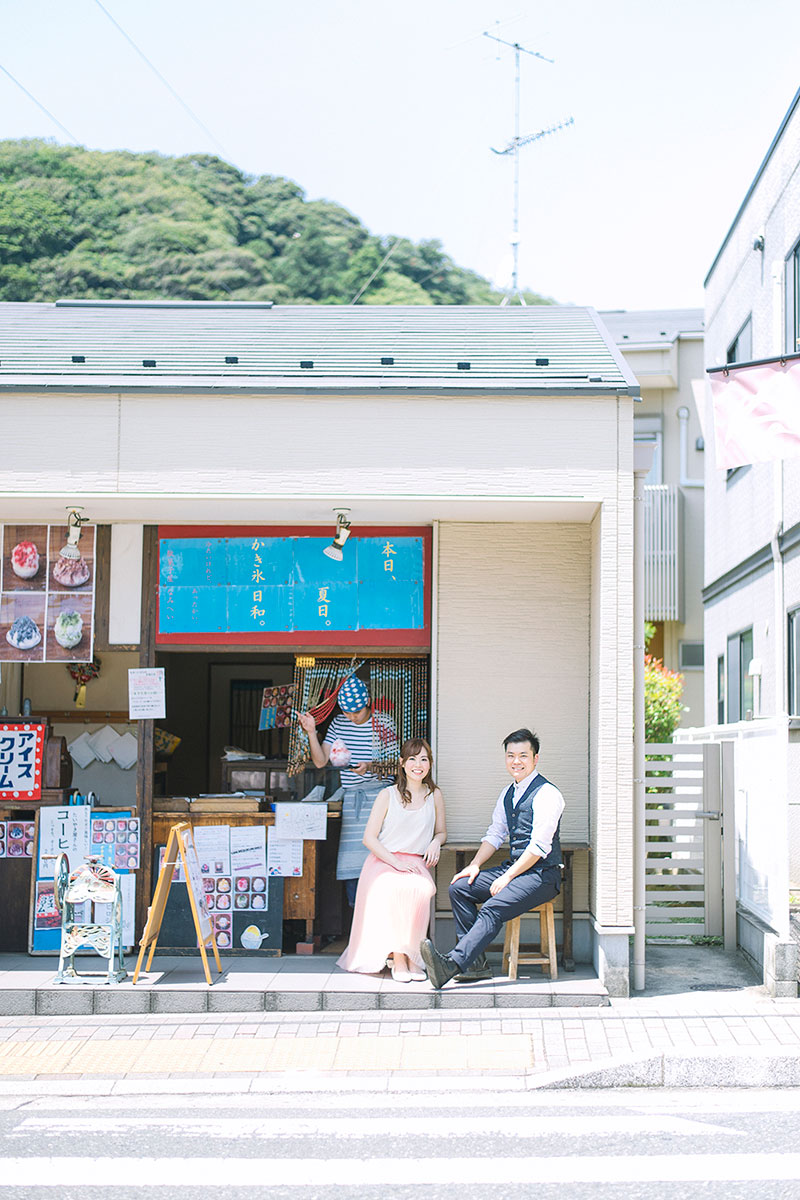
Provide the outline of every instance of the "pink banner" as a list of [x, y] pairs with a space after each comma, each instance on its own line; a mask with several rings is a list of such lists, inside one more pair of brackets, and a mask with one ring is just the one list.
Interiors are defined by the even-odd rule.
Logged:
[[800, 361], [792, 358], [710, 374], [713, 402], [716, 456], [716, 466], [721, 469], [800, 456]]

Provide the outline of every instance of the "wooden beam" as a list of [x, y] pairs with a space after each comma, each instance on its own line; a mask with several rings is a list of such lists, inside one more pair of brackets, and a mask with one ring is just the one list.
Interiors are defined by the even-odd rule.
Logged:
[[[154, 723], [151, 719], [138, 721], [137, 809], [140, 819], [141, 841], [141, 862], [137, 903], [136, 936], [145, 926], [152, 885], [153, 832], [152, 828], [154, 764]], [[143, 537], [141, 635], [139, 650], [139, 667], [144, 668], [155, 666], [156, 607], [158, 571], [157, 558], [158, 548], [157, 527], [144, 526]]]

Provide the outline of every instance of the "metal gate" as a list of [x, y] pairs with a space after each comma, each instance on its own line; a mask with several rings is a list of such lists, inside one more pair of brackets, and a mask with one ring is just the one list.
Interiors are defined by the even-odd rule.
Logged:
[[[733, 868], [733, 822], [727, 821], [730, 788], [726, 786], [730, 764], [726, 743], [674, 743], [645, 745], [646, 936], [649, 941], [689, 942], [693, 937], [724, 937], [726, 948], [735, 948], [735, 892]], [[723, 839], [724, 824], [728, 823], [730, 836]], [[723, 888], [726, 877], [730, 887]]]

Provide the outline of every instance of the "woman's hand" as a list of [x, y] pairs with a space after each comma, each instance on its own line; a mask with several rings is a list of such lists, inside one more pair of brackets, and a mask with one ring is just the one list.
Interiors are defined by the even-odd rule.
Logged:
[[316, 731], [316, 720], [310, 712], [306, 712], [304, 713], [298, 713], [298, 721], [302, 729], [308, 734], [312, 733]]
[[434, 837], [424, 854], [424, 861], [427, 866], [434, 866], [439, 862], [441, 848], [438, 838]]
[[401, 873], [414, 873], [413, 866], [404, 862], [401, 860], [395, 860], [390, 865], [397, 871]]

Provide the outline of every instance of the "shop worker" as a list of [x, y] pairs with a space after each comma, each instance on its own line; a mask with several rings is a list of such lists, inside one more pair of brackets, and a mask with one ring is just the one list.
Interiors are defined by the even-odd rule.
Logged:
[[369, 770], [375, 756], [375, 745], [385, 747], [387, 759], [395, 759], [398, 753], [396, 730], [389, 718], [373, 713], [368, 688], [360, 678], [352, 674], [343, 682], [338, 695], [339, 713], [330, 722], [324, 741], [320, 743], [314, 717], [309, 713], [299, 714], [299, 722], [308, 736], [312, 761], [316, 767], [323, 768], [329, 761], [333, 742], [342, 741], [350, 754], [349, 765], [339, 768], [343, 790], [340, 837], [336, 878], [345, 881], [348, 901], [353, 907], [360, 873], [369, 852], [363, 844], [364, 831], [377, 793], [393, 779], [393, 766], [388, 764], [385, 773], [378, 775]]
[[[558, 830], [565, 802], [559, 790], [538, 772], [539, 738], [526, 727], [508, 735], [504, 740], [506, 769], [513, 783], [499, 795], [489, 827], [471, 863], [454, 877], [448, 889], [459, 941], [447, 955], [440, 954], [428, 938], [421, 943], [421, 955], [433, 986], [438, 989], [451, 979], [461, 982], [492, 978], [484, 953], [506, 922], [553, 898], [560, 892], [561, 855]], [[501, 865], [485, 870], [480, 869], [507, 840], [511, 854]]]

